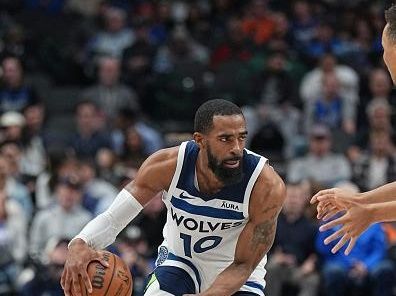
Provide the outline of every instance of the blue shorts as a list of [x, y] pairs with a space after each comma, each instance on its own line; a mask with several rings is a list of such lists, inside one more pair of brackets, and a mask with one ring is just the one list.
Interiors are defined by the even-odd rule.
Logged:
[[[195, 288], [194, 282], [190, 275], [184, 270], [178, 267], [172, 266], [158, 266], [150, 276], [144, 295], [147, 296], [168, 296], [173, 295], [178, 296], [182, 296], [185, 294], [194, 294], [198, 293]], [[258, 296], [258, 294], [251, 292], [239, 291], [232, 295], [235, 296]]]

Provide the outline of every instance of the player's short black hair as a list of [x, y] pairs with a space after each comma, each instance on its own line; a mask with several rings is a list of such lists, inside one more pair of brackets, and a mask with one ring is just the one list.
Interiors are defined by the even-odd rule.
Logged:
[[204, 134], [208, 132], [213, 126], [213, 117], [217, 115], [243, 115], [242, 110], [235, 104], [229, 101], [222, 99], [212, 99], [202, 104], [198, 109], [195, 114], [194, 125], [194, 131], [199, 132]]
[[386, 10], [385, 11], [385, 19], [388, 26], [386, 34], [388, 34], [389, 38], [394, 42], [396, 42], [396, 4], [391, 4], [393, 5]]

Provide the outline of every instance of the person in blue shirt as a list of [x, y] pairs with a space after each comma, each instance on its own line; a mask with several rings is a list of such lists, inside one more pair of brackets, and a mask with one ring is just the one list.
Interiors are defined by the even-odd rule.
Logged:
[[331, 250], [337, 242], [331, 242], [326, 245], [327, 241], [324, 242], [325, 238], [329, 236], [340, 227], [336, 227], [326, 231], [318, 233], [316, 240], [316, 249], [322, 264], [322, 274], [324, 282], [324, 290], [326, 296], [332, 296], [353, 295], [353, 292], [364, 292], [364, 296], [368, 294], [366, 289], [370, 289], [373, 296], [385, 296], [392, 295], [392, 289], [394, 277], [394, 268], [391, 262], [387, 260], [387, 244], [384, 232], [380, 224], [373, 224], [358, 239], [354, 248], [348, 256], [341, 252], [333, 254]]

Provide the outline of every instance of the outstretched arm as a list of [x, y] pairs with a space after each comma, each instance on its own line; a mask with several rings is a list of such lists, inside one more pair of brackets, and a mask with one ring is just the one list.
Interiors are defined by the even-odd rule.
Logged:
[[239, 237], [236, 247], [234, 260], [232, 264], [225, 269], [208, 289], [208, 290], [199, 295], [206, 296], [227, 296], [237, 292], [246, 281], [267, 252], [269, 251], [273, 243], [276, 229], [277, 219], [285, 198], [285, 187], [283, 182], [270, 166], [266, 165], [262, 172], [253, 189], [250, 201], [249, 210], [249, 220]]
[[134, 181], [130, 183], [120, 192], [107, 210], [88, 223], [80, 233], [70, 242], [68, 256], [61, 279], [61, 284], [66, 296], [71, 295], [73, 290], [73, 296], [79, 296], [83, 294], [78, 280], [81, 275], [88, 292], [92, 292], [92, 286], [87, 274], [87, 266], [92, 260], [97, 260], [106, 266], [106, 262], [102, 260], [101, 251], [96, 251], [104, 248], [113, 242], [120, 231], [139, 213], [143, 206], [149, 202], [153, 197], [161, 191], [168, 188], [176, 166], [177, 148], [162, 150], [151, 156], [143, 163]]
[[319, 191], [311, 200], [311, 203], [319, 202], [318, 207], [318, 218], [322, 218], [326, 216], [330, 216], [335, 214], [340, 211], [345, 210], [352, 204], [369, 204], [389, 202], [396, 201], [396, 181], [388, 184], [384, 185], [373, 190], [362, 193], [357, 193], [348, 191], [343, 189], [337, 188], [328, 189]]

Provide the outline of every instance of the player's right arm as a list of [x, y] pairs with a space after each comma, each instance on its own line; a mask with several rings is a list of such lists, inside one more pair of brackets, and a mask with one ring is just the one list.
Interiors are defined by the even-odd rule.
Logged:
[[152, 155], [143, 163], [138, 172], [136, 178], [125, 187], [117, 196], [108, 209], [88, 223], [80, 233], [73, 239], [69, 245], [69, 251], [61, 279], [61, 284], [66, 296], [71, 296], [71, 291], [73, 286], [73, 296], [77, 296], [81, 295], [81, 289], [79, 283], [79, 276], [81, 276], [88, 292], [92, 291], [92, 286], [87, 273], [87, 267], [90, 261], [97, 260], [107, 267], [107, 263], [102, 258], [100, 250], [113, 243], [119, 232], [135, 218], [146, 204], [155, 196], [162, 191], [169, 188], [176, 167], [178, 148], [174, 147], [175, 148], [163, 149]]

